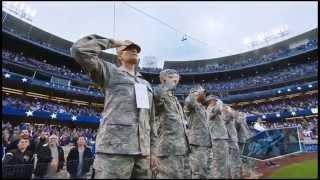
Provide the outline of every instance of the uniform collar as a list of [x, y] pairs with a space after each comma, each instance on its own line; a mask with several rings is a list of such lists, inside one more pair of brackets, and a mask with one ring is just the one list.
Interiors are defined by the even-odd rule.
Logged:
[[140, 72], [136, 71], [136, 76], [141, 77], [142, 77], [142, 74]]
[[[135, 76], [138, 77], [142, 77], [142, 74], [140, 72], [136, 71], [135, 72]], [[120, 71], [127, 74], [131, 76], [134, 76], [132, 74], [128, 73], [128, 72], [121, 69], [120, 70]]]
[[167, 91], [167, 95], [171, 96], [175, 96], [173, 94], [173, 91]]

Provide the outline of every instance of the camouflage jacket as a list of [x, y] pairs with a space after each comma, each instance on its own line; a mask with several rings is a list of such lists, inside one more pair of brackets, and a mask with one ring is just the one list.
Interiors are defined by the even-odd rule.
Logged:
[[188, 134], [189, 143], [193, 145], [211, 147], [211, 139], [209, 131], [208, 122], [208, 120], [205, 108], [203, 105], [196, 101], [196, 98], [194, 94], [190, 94], [185, 100], [184, 111], [186, 115], [188, 122], [189, 127]]
[[234, 142], [238, 142], [238, 137], [235, 123], [237, 116], [236, 118], [235, 113], [231, 112], [229, 113], [227, 113], [226, 116], [224, 116], [222, 117], [226, 119], [224, 119], [226, 124], [226, 128], [228, 133], [229, 140]]
[[[141, 74], [137, 72], [135, 76], [119, 69], [114, 65], [97, 57], [102, 50], [110, 48], [112, 43], [109, 39], [101, 37], [97, 35], [89, 35], [75, 42], [71, 48], [71, 55], [76, 60], [95, 83], [101, 87], [105, 96], [104, 110], [103, 111], [96, 139], [96, 152], [114, 154], [135, 154], [150, 155], [150, 140], [151, 122], [154, 118], [153, 95], [153, 91], [150, 84], [142, 78]], [[138, 109], [136, 105], [134, 83], [141, 83], [147, 85], [150, 109]]]
[[186, 127], [183, 122], [185, 118], [184, 115], [183, 110], [177, 98], [173, 95], [171, 91], [163, 92], [162, 88], [159, 86], [154, 89], [155, 114], [157, 115], [156, 119], [160, 122], [156, 122], [159, 124], [157, 131], [157, 137], [152, 136], [151, 139], [152, 150], [156, 156], [180, 155], [184, 155], [190, 152], [190, 148], [188, 142], [186, 134]]
[[228, 138], [228, 133], [225, 124], [225, 122], [221, 115], [221, 111], [215, 107], [211, 110], [207, 111], [209, 122], [209, 128], [212, 140], [219, 139], [223, 139], [227, 140]]
[[238, 137], [238, 142], [241, 143], [245, 143], [247, 139], [249, 139], [252, 135], [252, 134], [248, 125], [245, 117], [241, 117], [241, 116], [236, 119], [236, 126]]

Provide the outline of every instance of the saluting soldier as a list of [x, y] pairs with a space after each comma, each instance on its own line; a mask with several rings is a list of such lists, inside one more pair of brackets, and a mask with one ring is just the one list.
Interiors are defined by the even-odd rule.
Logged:
[[217, 178], [222, 179], [220, 178], [226, 179], [227, 177], [227, 170], [228, 148], [228, 133], [226, 127], [225, 122], [222, 116], [221, 117], [223, 103], [218, 97], [213, 95], [209, 95], [206, 99], [208, 119], [209, 119], [209, 128], [211, 136], [212, 142], [212, 162], [210, 165], [209, 178]]
[[[78, 40], [71, 48], [71, 55], [81, 66], [91, 78], [102, 90], [105, 96], [104, 108], [96, 139], [96, 156], [94, 162], [95, 178], [101, 178], [114, 179], [119, 178], [123, 179], [134, 178], [151, 178], [150, 163], [150, 132], [152, 127], [151, 123], [153, 116], [153, 94], [151, 86], [142, 76], [136, 69], [139, 61], [138, 55], [141, 50], [140, 46], [130, 41], [121, 41], [103, 37], [96, 35], [89, 35]], [[118, 67], [98, 57], [99, 53], [110, 48], [117, 48], [117, 53]]]
[[235, 123], [236, 123], [239, 114], [233, 110], [230, 106], [224, 104], [222, 114], [225, 121], [228, 134], [228, 150], [229, 154], [228, 159], [228, 170], [229, 178], [234, 179], [238, 179], [240, 178], [241, 164], [240, 153], [238, 143], [238, 137]]
[[155, 88], [154, 93], [154, 97], [156, 113], [157, 118], [159, 125], [157, 132], [158, 137], [156, 138], [152, 137], [152, 150], [155, 156], [157, 157], [155, 161], [157, 166], [157, 178], [161, 179], [163, 178], [172, 179], [170, 178], [177, 179], [176, 178], [180, 179], [185, 178], [185, 171], [184, 169], [186, 160], [190, 151], [187, 137], [186, 132], [185, 116], [182, 108], [178, 100], [174, 94], [174, 91], [179, 81], [180, 77], [176, 70], [170, 69], [166, 69], [160, 72], [160, 80], [161, 84]]
[[193, 179], [208, 179], [209, 161], [209, 156], [212, 151], [211, 138], [209, 131], [208, 123], [208, 119], [205, 106], [203, 105], [205, 100], [205, 89], [200, 86], [191, 89], [190, 93], [185, 101], [184, 110], [188, 120], [189, 129], [188, 132], [189, 141], [191, 149], [190, 160], [192, 176]]

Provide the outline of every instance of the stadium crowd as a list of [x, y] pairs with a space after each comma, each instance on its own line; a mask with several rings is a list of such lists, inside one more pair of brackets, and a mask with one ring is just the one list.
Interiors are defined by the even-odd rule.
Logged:
[[56, 134], [59, 138], [59, 143], [62, 147], [63, 146], [70, 144], [75, 143], [75, 140], [81, 135], [86, 137], [88, 144], [88, 145], [92, 145], [92, 143], [94, 143], [96, 137], [97, 131], [97, 129], [89, 128], [71, 128], [66, 126], [58, 125], [39, 124], [33, 123], [23, 123], [16, 126], [13, 126], [10, 122], [6, 122], [2, 121], [2, 143], [3, 147], [6, 147], [7, 151], [15, 147], [10, 148], [10, 144], [19, 138], [19, 133], [23, 130], [28, 130], [29, 134], [30, 134], [30, 138], [34, 140], [40, 137], [41, 133], [41, 132], [45, 132], [49, 135]]
[[12, 52], [5, 49], [2, 52], [2, 58], [5, 60], [9, 61], [28, 66], [32, 68], [34, 68], [38, 70], [42, 70], [55, 74], [57, 74], [65, 76], [66, 78], [70, 78], [79, 80], [90, 81], [87, 75], [77, 72], [73, 72], [69, 69], [64, 66], [60, 67], [52, 65], [46, 62], [46, 60], [41, 61], [30, 57], [24, 57], [23, 52], [17, 53]]
[[[94, 148], [94, 143], [96, 136], [96, 129], [86, 128], [71, 128], [64, 126], [43, 125], [24, 123], [17, 126], [12, 126], [9, 121], [6, 123], [2, 122], [2, 151], [3, 155], [2, 162], [3, 163], [2, 170], [3, 174], [2, 177], [13, 178], [31, 178], [32, 176], [35, 178], [58, 178], [58, 174], [65, 166], [70, 175], [70, 178], [85, 178], [85, 176], [89, 171], [93, 161], [95, 151]], [[71, 145], [71, 150], [67, 153], [65, 152], [63, 146]]]
[[34, 100], [21, 97], [5, 96], [7, 97], [3, 97], [2, 101], [2, 105], [3, 107], [8, 106], [17, 109], [22, 109], [34, 111], [43, 111], [53, 113], [69, 113], [73, 115], [92, 116], [100, 117], [100, 112], [96, 109], [84, 106], [71, 105], [61, 104], [55, 102], [42, 100], [43, 99], [34, 99]]
[[[304, 51], [317, 47], [317, 40], [315, 39], [313, 40], [309, 40], [308, 42], [297, 47], [292, 49], [279, 49], [275, 52], [273, 52], [269, 54], [265, 54], [261, 56], [257, 57], [240, 60], [236, 62], [234, 62], [230, 64], [225, 63], [209, 65], [205, 67], [195, 67], [177, 68], [177, 71], [181, 73], [197, 73], [222, 71], [236, 69], [245, 67], [249, 66], [253, 66], [259, 64], [273, 61], [279, 59], [277, 58], [285, 57]], [[140, 68], [140, 70], [150, 72], [159, 72], [162, 70], [158, 68], [143, 67], [145, 68]]]
[[[294, 49], [280, 50], [276, 53], [272, 53], [267, 55], [264, 55], [260, 58], [250, 58], [246, 60], [241, 60], [237, 62], [230, 64], [217, 64], [205, 67], [192, 68], [188, 68], [182, 69], [181, 67], [176, 70], [181, 73], [188, 72], [212, 72], [216, 71], [229, 70], [250, 65], [255, 65], [264, 62], [272, 61], [280, 57], [287, 56], [293, 53], [293, 52], [305, 50], [313, 48], [317, 46], [317, 40], [311, 40], [305, 44], [295, 48]], [[64, 75], [65, 77], [79, 80], [90, 81], [90, 80], [86, 74], [77, 72], [73, 72], [65, 67], [66, 66], [60, 67], [56, 66], [46, 63], [46, 59], [41, 61], [30, 57], [25, 57], [22, 52], [20, 53], [15, 53], [5, 49], [2, 52], [3, 59], [11, 61], [25, 65], [35, 68], [39, 70], [44, 70], [55, 74]], [[155, 72], [159, 73], [162, 69], [154, 68], [144, 68], [139, 67], [139, 70], [146, 71]]]
[[6, 26], [3, 26], [3, 30], [4, 29], [21, 37], [28, 40], [38, 43], [39, 45], [54, 49], [60, 52], [62, 52], [66, 54], [70, 54], [70, 52], [68, 48], [64, 48], [53, 45], [50, 43], [37, 39], [36, 39], [32, 36], [29, 35], [31, 34], [26, 34], [29, 32], [25, 31], [21, 31], [19, 32], [15, 31], [15, 29], [10, 28]]
[[[214, 91], [218, 92], [251, 87], [255, 87], [261, 85], [268, 85], [279, 82], [282, 82], [310, 75], [316, 75], [318, 71], [318, 61], [314, 61], [314, 62], [292, 66], [285, 69], [276, 70], [259, 75], [252, 76], [244, 78], [233, 79], [228, 81], [212, 82], [206, 82], [202, 84], [207, 90]], [[182, 84], [177, 87], [176, 93], [187, 93], [191, 89], [191, 85], [186, 84]]]
[[[43, 111], [53, 113], [69, 113], [73, 115], [91, 116], [100, 117], [100, 113], [101, 109], [97, 108], [90, 108], [86, 106], [80, 106], [67, 104], [63, 104], [51, 101], [46, 101], [42, 99], [34, 99], [15, 96], [4, 96], [2, 100], [2, 107], [8, 106], [17, 109], [22, 109], [34, 111]], [[257, 104], [253, 103], [247, 105], [239, 106], [235, 107], [235, 109], [248, 114], [256, 114], [277, 113], [290, 112], [304, 109], [308, 109], [313, 108], [318, 106], [318, 100], [317, 96], [299, 96], [294, 98], [288, 99], [283, 99], [275, 101], [271, 101]]]
[[[315, 139], [317, 140], [318, 138], [318, 118], [316, 117], [312, 117], [314, 118], [305, 118], [289, 120], [285, 120], [273, 122], [270, 122], [266, 121], [262, 122], [262, 126], [267, 129], [283, 128], [290, 127], [299, 127], [300, 129], [300, 138], [304, 139], [305, 141]], [[254, 123], [248, 124], [253, 131], [251, 132], [255, 133], [257, 132], [253, 130], [254, 128]]]
[[236, 108], [237, 110], [248, 113], [263, 113], [261, 114], [269, 113], [273, 113], [278, 112], [276, 113], [290, 112], [299, 110], [306, 109], [314, 108], [318, 106], [318, 97], [316, 96], [309, 96], [307, 97], [297, 97], [289, 99], [283, 99], [275, 101], [268, 102], [256, 104], [251, 103], [251, 104]]
[[[72, 128], [61, 125], [54, 125], [30, 123], [24, 123], [14, 126], [8, 121], [6, 122], [2, 121], [2, 157], [3, 163], [8, 163], [4, 166], [2, 166], [3, 173], [3, 177], [31, 177], [35, 178], [39, 177], [46, 178], [58, 178], [57, 174], [64, 169], [68, 172], [70, 178], [86, 178], [93, 161], [95, 150], [95, 139], [97, 134], [97, 130], [93, 128]], [[263, 122], [263, 126], [267, 129], [290, 127], [298, 126], [302, 136], [301, 139], [311, 138], [312, 139], [318, 139], [317, 132], [318, 123], [317, 125], [318, 117], [310, 119], [305, 118], [305, 119], [270, 122]], [[50, 149], [46, 149], [48, 143], [52, 149], [50, 143], [55, 140], [58, 148], [57, 169], [59, 170], [54, 173], [50, 169], [53, 163], [51, 158], [47, 163], [44, 159], [48, 159], [54, 151]], [[29, 155], [32, 160], [23, 160], [18, 167], [10, 164], [19, 160], [19, 151], [22, 147], [24, 143], [29, 145], [25, 146], [25, 150], [21, 152], [24, 156]], [[82, 153], [84, 159], [80, 160], [78, 155], [79, 151], [78, 146], [82, 142], [78, 139], [82, 139], [85, 148]], [[70, 151], [66, 152], [64, 147], [68, 147], [72, 147]], [[46, 171], [39, 167], [43, 165], [47, 166]], [[248, 124], [254, 133], [253, 124]], [[78, 162], [83, 162], [80, 166]], [[28, 143], [24, 142], [27, 138]], [[81, 165], [83, 171], [81, 174]], [[25, 152], [31, 153], [27, 155]], [[48, 166], [48, 162], [51, 164]], [[11, 152], [12, 158], [10, 155]]]
[[[210, 91], [221, 92], [225, 92], [229, 90], [245, 88], [251, 87], [255, 87], [261, 85], [267, 85], [279, 82], [287, 81], [293, 79], [299, 78], [304, 76], [317, 74], [318, 70], [318, 61], [313, 61], [313, 62], [291, 66], [288, 67], [288, 68], [276, 70], [262, 74], [258, 74], [254, 76], [246, 77], [239, 78], [226, 81], [214, 82], [205, 82], [202, 84], [206, 89]], [[34, 59], [30, 58], [26, 58], [21, 54], [15, 54], [6, 50], [3, 50], [2, 53], [3, 58], [12, 61], [22, 64], [30, 66], [34, 68], [40, 69], [48, 71], [52, 73], [57, 73], [64, 75], [69, 78], [88, 81], [89, 80], [87, 76], [81, 73], [75, 73], [64, 67], [62, 68], [48, 64], [48, 63], [38, 61]], [[188, 92], [192, 85], [186, 84], [182, 84], [177, 87], [176, 93], [184, 94]], [[100, 91], [94, 89], [89, 90], [96, 94]]]

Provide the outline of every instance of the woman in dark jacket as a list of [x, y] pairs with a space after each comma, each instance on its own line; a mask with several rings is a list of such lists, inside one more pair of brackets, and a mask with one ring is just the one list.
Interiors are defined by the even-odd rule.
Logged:
[[90, 167], [93, 163], [93, 156], [92, 152], [90, 148], [86, 146], [86, 141], [84, 136], [79, 136], [76, 143], [77, 143], [76, 146], [71, 149], [67, 157], [67, 170], [70, 174], [70, 178], [74, 179], [75, 178], [85, 178], [86, 174], [90, 171]]

